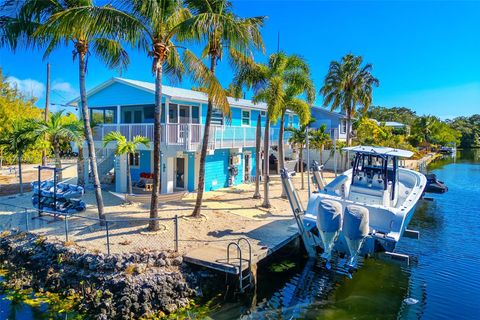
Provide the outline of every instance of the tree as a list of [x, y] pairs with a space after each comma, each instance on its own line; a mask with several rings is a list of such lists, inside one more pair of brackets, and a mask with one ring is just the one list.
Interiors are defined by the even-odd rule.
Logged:
[[22, 158], [25, 152], [30, 149], [34, 146], [37, 140], [38, 136], [34, 134], [35, 126], [35, 122], [27, 120], [16, 120], [11, 123], [11, 127], [7, 130], [3, 131], [0, 140], [0, 145], [3, 146], [3, 150], [17, 156], [17, 161], [19, 172], [20, 194], [23, 194], [22, 162]]
[[356, 56], [348, 54], [343, 57], [341, 61], [332, 61], [326, 76], [324, 80], [324, 84], [320, 91], [323, 96], [323, 106], [328, 107], [333, 111], [339, 108], [346, 114], [347, 120], [347, 135], [346, 144], [350, 147], [351, 138], [352, 118], [356, 116], [358, 106], [362, 106], [362, 113], [366, 113], [372, 102], [372, 97], [373, 87], [378, 87], [379, 81], [371, 74], [372, 64], [367, 64], [362, 67], [363, 59], [361, 56]]
[[290, 127], [286, 128], [286, 131], [291, 132], [291, 135], [289, 139], [289, 143], [295, 148], [299, 149], [299, 162], [297, 163], [297, 167], [300, 167], [301, 175], [301, 188], [303, 191], [304, 187], [304, 175], [303, 156], [303, 152], [306, 142], [306, 135], [307, 125], [303, 124], [305, 125], [302, 125], [298, 128]]
[[[118, 28], [126, 29], [119, 17], [125, 15], [109, 5], [102, 7], [95, 7], [92, 0], [74, 0], [70, 1], [60, 0], [41, 1], [29, 0], [19, 6], [15, 1], [9, 1], [10, 9], [14, 9], [14, 14], [2, 17], [0, 27], [2, 32], [0, 38], [3, 45], [9, 45], [14, 51], [20, 41], [25, 40], [26, 45], [34, 44], [46, 48], [44, 57], [49, 56], [52, 51], [61, 45], [73, 44], [73, 59], [78, 58], [81, 108], [84, 127], [84, 132], [87, 142], [90, 165], [93, 175], [95, 193], [99, 217], [101, 221], [105, 220], [103, 199], [97, 165], [95, 149], [87, 102], [86, 85], [87, 57], [93, 53], [110, 68], [125, 69], [129, 62], [128, 55], [121, 45], [121, 39], [117, 35]], [[111, 10], [100, 10], [107, 8]]]
[[309, 141], [312, 148], [319, 150], [320, 160], [320, 164], [323, 164], [323, 151], [327, 143], [331, 142], [331, 138], [329, 133], [327, 132], [327, 128], [325, 124], [322, 124], [318, 129], [314, 130], [310, 130], [309, 135], [310, 133], [310, 141]]
[[[193, 211], [192, 216], [199, 217], [201, 213], [201, 207], [204, 193], [205, 165], [210, 132], [211, 119], [214, 105], [223, 111], [224, 115], [230, 118], [230, 108], [225, 91], [215, 77], [216, 66], [223, 56], [225, 47], [230, 48], [230, 53], [236, 52], [247, 53], [253, 48], [264, 48], [259, 28], [263, 25], [264, 17], [240, 18], [233, 13], [233, 7], [231, 2], [227, 0], [185, 0], [194, 16], [180, 26], [185, 37], [192, 37], [198, 40], [203, 40], [206, 44], [202, 52], [202, 58], [208, 58], [210, 63], [209, 70], [205, 68], [202, 61], [191, 55], [187, 56], [189, 69], [194, 75], [196, 80], [202, 80], [207, 90], [208, 98], [208, 105], [200, 157], [199, 178], [196, 203]], [[208, 70], [210, 75], [205, 79]]]
[[257, 120], [256, 135], [256, 144], [255, 153], [256, 169], [255, 190], [253, 197], [255, 199], [260, 199], [261, 197], [259, 188], [260, 188], [261, 163], [262, 162], [260, 154], [261, 154], [261, 115], [259, 112]]
[[[278, 172], [285, 167], [284, 144], [285, 116], [287, 110], [293, 111], [299, 116], [301, 125], [309, 122], [310, 118], [310, 106], [315, 100], [315, 91], [313, 81], [311, 78], [309, 67], [304, 59], [297, 55], [289, 55], [285, 62], [286, 64], [283, 71], [283, 76], [285, 83], [285, 92], [284, 103], [280, 112], [280, 127], [278, 141], [278, 146], [279, 164], [277, 167]], [[286, 197], [286, 192], [282, 185], [282, 197]], [[298, 97], [305, 94], [307, 102]]]
[[[266, 208], [270, 208], [269, 191], [269, 160], [268, 162], [270, 143], [269, 139], [270, 133], [270, 123], [275, 121], [282, 116], [282, 112], [288, 108], [295, 109], [299, 115], [302, 123], [307, 123], [310, 119], [310, 111], [308, 104], [296, 97], [303, 92], [307, 92], [310, 99], [312, 99], [311, 86], [309, 78], [308, 68], [304, 62], [296, 56], [289, 56], [282, 52], [271, 54], [267, 64], [256, 63], [249, 57], [239, 55], [235, 56], [236, 63], [236, 70], [234, 80], [236, 86], [245, 86], [250, 89], [254, 90], [253, 102], [264, 102], [268, 105], [265, 124], [264, 141], [264, 170], [263, 174], [264, 184], [264, 200], [262, 206]], [[283, 143], [283, 139], [279, 141]]]
[[[0, 67], [0, 137], [3, 132], [9, 131], [13, 122], [19, 120], [29, 120], [40, 119], [43, 111], [35, 106], [35, 99], [25, 97], [18, 89], [13, 82], [10, 82], [3, 74], [3, 73]], [[22, 153], [22, 162], [36, 162], [40, 160], [41, 156], [41, 150], [31, 148]], [[1, 152], [0, 150], [0, 168], [2, 164], [12, 164], [18, 162], [17, 153]], [[36, 142], [40, 144], [40, 141]]]
[[117, 156], [126, 155], [127, 163], [127, 179], [128, 193], [132, 195], [132, 188], [131, 169], [130, 156], [134, 155], [138, 151], [138, 146], [142, 145], [148, 148], [150, 143], [149, 139], [143, 136], [136, 136], [130, 141], [118, 131], [112, 131], [105, 136], [103, 140], [103, 146], [106, 147], [109, 143], [114, 142], [116, 143], [115, 153]]
[[59, 181], [63, 181], [62, 168], [60, 154], [60, 147], [62, 143], [77, 142], [81, 141], [83, 137], [83, 129], [81, 123], [77, 120], [72, 120], [64, 116], [62, 110], [54, 113], [50, 114], [48, 121], [38, 121], [35, 130], [36, 135], [45, 136], [53, 150], [55, 158], [55, 163], [58, 174]]

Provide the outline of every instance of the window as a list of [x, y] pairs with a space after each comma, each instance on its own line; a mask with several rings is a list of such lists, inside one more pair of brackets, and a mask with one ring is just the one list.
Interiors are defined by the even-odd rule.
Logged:
[[115, 111], [113, 110], [105, 110], [104, 115], [104, 123], [106, 123], [111, 124], [115, 122]]
[[192, 106], [191, 109], [192, 123], [197, 124], [199, 124], [200, 123], [199, 108], [198, 106]]
[[116, 109], [112, 108], [91, 108], [90, 111], [90, 121], [94, 124], [111, 124], [116, 122]]
[[139, 164], [140, 157], [140, 153], [138, 152], [134, 153], [130, 153], [129, 156], [129, 162], [131, 167], [139, 167], [140, 163]]
[[176, 104], [169, 104], [169, 123], [178, 123], [178, 112], [177, 114], [178, 105]]
[[241, 122], [242, 126], [250, 126], [250, 111], [248, 110], [242, 110], [242, 115]]
[[124, 114], [124, 123], [132, 123], [132, 111], [125, 111]]
[[135, 110], [134, 113], [134, 123], [142, 123], [142, 110]]
[[153, 106], [146, 106], [143, 108], [144, 120], [143, 122], [149, 123], [153, 123], [154, 121], [155, 107]]
[[224, 117], [222, 111], [213, 109], [215, 110], [212, 111], [211, 124], [219, 125], [223, 125], [224, 123]]
[[293, 126], [293, 122], [294, 118], [293, 115], [289, 115], [288, 122], [289, 126]]
[[266, 115], [266, 111], [260, 111], [260, 113], [261, 117], [265, 117]]
[[340, 133], [345, 134], [347, 131], [347, 124], [346, 120], [342, 119], [341, 122]]

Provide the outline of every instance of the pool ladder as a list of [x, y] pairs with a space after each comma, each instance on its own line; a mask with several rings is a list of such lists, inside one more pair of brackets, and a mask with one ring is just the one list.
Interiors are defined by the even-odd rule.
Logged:
[[[240, 293], [244, 293], [246, 289], [252, 286], [252, 281], [253, 279], [251, 267], [252, 259], [252, 251], [250, 241], [246, 238], [242, 237], [235, 242], [230, 242], [227, 247], [227, 264], [236, 265], [231, 262], [230, 252], [231, 247], [236, 247], [237, 257], [239, 261], [238, 269], [239, 283], [239, 287]], [[240, 245], [242, 241], [246, 243], [248, 247], [248, 259], [243, 258], [242, 249]], [[248, 265], [247, 269], [243, 270], [243, 264], [245, 261]]]

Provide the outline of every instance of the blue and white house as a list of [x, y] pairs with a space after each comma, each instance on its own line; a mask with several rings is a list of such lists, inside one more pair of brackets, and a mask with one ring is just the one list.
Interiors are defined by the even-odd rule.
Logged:
[[[87, 92], [89, 109], [94, 126], [94, 137], [97, 153], [99, 172], [101, 177], [113, 171], [115, 178], [115, 188], [117, 192], [126, 192], [126, 157], [114, 156], [113, 147], [102, 148], [102, 139], [108, 132], [118, 130], [129, 139], [137, 135], [143, 135], [153, 141], [153, 133], [155, 91], [154, 83], [118, 78], [112, 78]], [[196, 191], [198, 183], [199, 161], [207, 109], [207, 95], [201, 92], [163, 85], [162, 110], [161, 162], [161, 193], [171, 193], [177, 191]], [[214, 110], [212, 121], [205, 171], [205, 191], [213, 190], [250, 181], [255, 174], [255, 146], [257, 118], [261, 115], [263, 129], [267, 106], [261, 103], [255, 105], [251, 100], [229, 98], [232, 116], [229, 122], [219, 110]], [[138, 153], [130, 157], [132, 176], [134, 182], [139, 180], [142, 173], [147, 174], [153, 172], [153, 142], [149, 148], [140, 148]], [[285, 121], [286, 125], [298, 127], [299, 119], [293, 112], [287, 112]], [[278, 143], [279, 121], [271, 127], [271, 144], [274, 148]], [[77, 97], [71, 104], [80, 103]]]
[[315, 119], [314, 123], [309, 126], [314, 128], [318, 128], [323, 124], [325, 124], [333, 140], [335, 138], [342, 141], [346, 141], [347, 123], [346, 119], [347, 119], [346, 115], [341, 113], [329, 111], [328, 109], [322, 107], [316, 106], [312, 106], [311, 111], [311, 116]]

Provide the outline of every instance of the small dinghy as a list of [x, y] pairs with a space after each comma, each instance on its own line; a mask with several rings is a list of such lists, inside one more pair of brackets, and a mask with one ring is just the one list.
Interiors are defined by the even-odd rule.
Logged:
[[448, 188], [443, 181], [438, 180], [436, 175], [432, 173], [433, 174], [428, 174], [426, 175], [427, 181], [427, 185], [425, 189], [425, 192], [430, 193], [444, 193], [448, 191]]
[[307, 209], [303, 210], [300, 200], [291, 180], [292, 173], [285, 169], [281, 171], [282, 180], [308, 254], [315, 257], [321, 251], [321, 257], [326, 260], [328, 265], [335, 255], [346, 261], [347, 268], [356, 269], [358, 257], [382, 253], [393, 259], [408, 261], [408, 256], [394, 253], [396, 245], [403, 236], [418, 238], [418, 232], [406, 229], [413, 216], [416, 206], [422, 195], [427, 183], [426, 177], [422, 173], [398, 167], [398, 158], [410, 158], [414, 154], [409, 151], [383, 147], [358, 146], [345, 148], [343, 150], [355, 153], [352, 163], [352, 169], [346, 171], [326, 185], [321, 181], [320, 166], [314, 165], [313, 179], [318, 188], [318, 192], [312, 194], [309, 200]]

